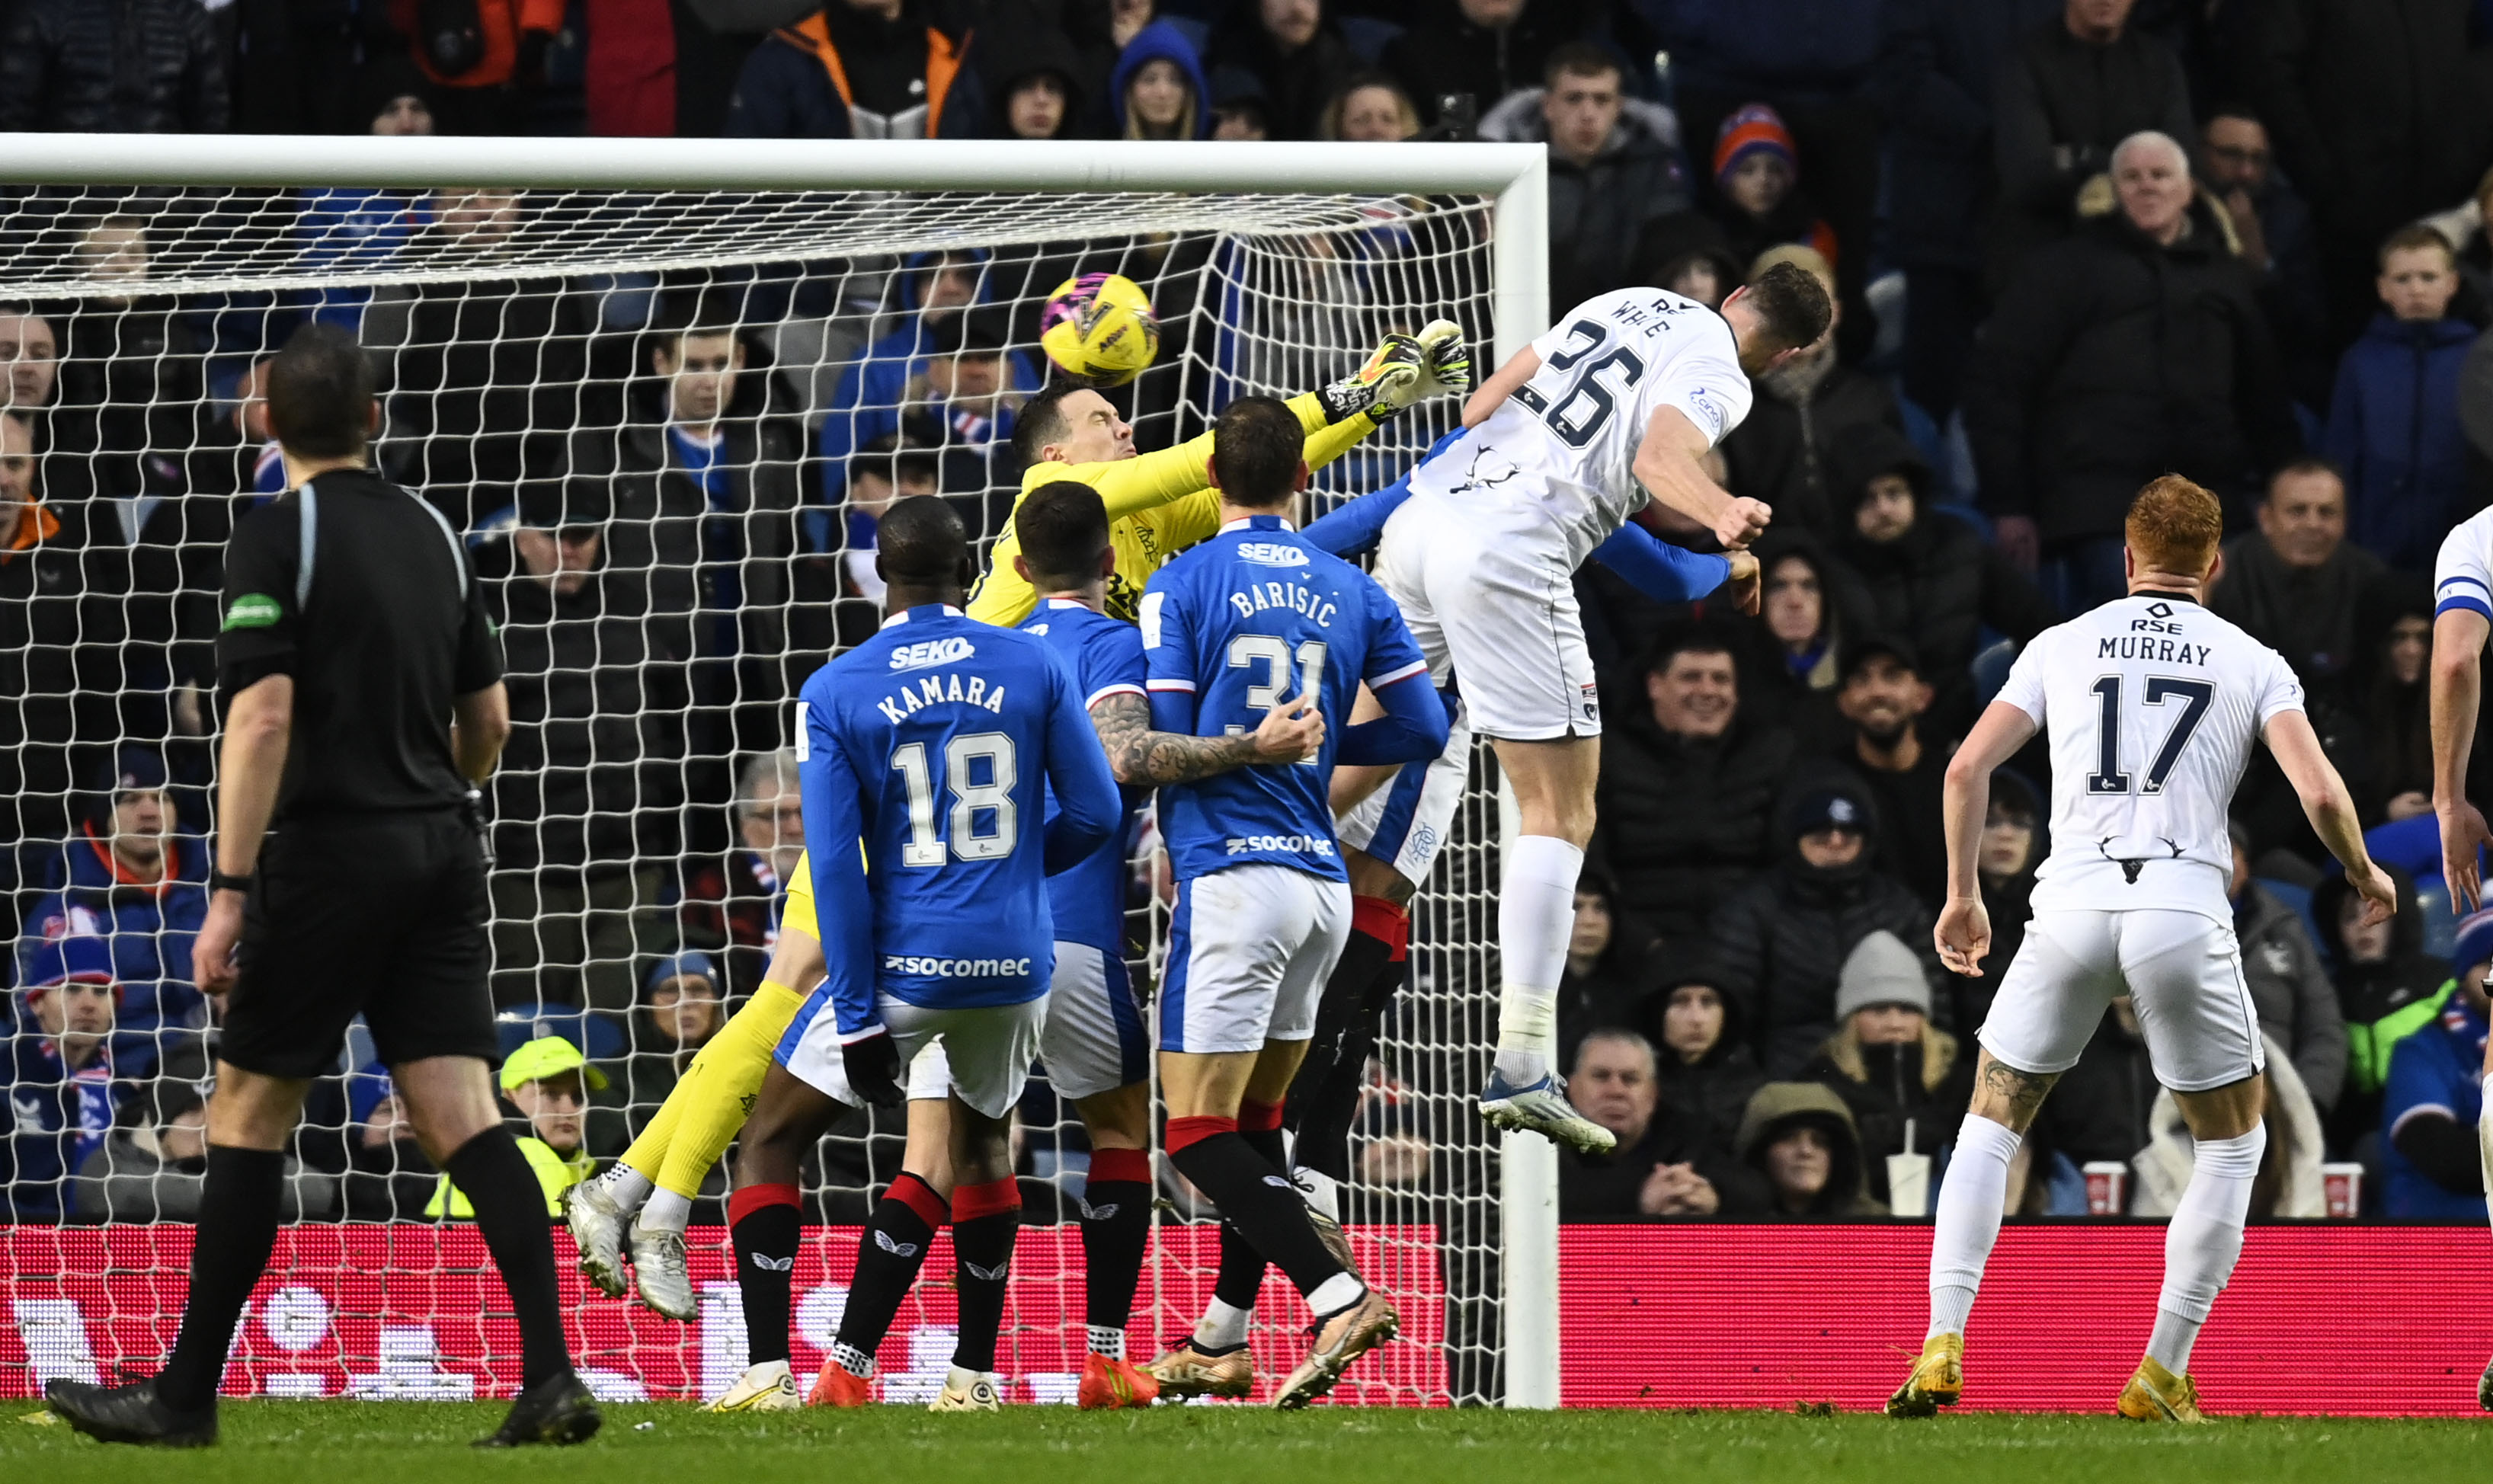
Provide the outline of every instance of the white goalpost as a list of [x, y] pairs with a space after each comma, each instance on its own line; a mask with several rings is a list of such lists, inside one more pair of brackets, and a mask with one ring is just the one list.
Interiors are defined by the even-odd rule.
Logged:
[[[616, 1081], [590, 1111], [584, 1151], [607, 1157], [647, 1119], [696, 1035], [679, 980], [706, 962], [725, 1015], [751, 990], [766, 944], [784, 703], [814, 666], [871, 630], [875, 502], [938, 492], [991, 540], [1018, 484], [1005, 452], [1012, 410], [1043, 375], [1036, 311], [1061, 278], [1118, 271], [1149, 291], [1164, 321], [1161, 360], [1118, 398], [1147, 449], [1197, 434], [1231, 397], [1307, 391], [1355, 365], [1381, 331], [1452, 316], [1471, 335], [1482, 378], [1547, 325], [1547, 163], [1539, 145], [0, 135], [0, 457], [21, 451], [89, 585], [57, 629], [40, 631], [0, 791], [16, 895], [12, 984], [60, 936], [103, 935], [125, 977], [161, 959], [145, 994], [125, 993], [112, 1045], [133, 1087], [111, 1134], [24, 1202], [0, 1232], [0, 1270], [29, 1359], [0, 1391], [151, 1366], [170, 1344], [185, 1237], [175, 1202], [140, 1211], [108, 1176], [125, 1143], [155, 1149], [156, 1084], [199, 1076], [210, 1015], [185, 986], [189, 948], [174, 905], [142, 923], [87, 903], [65, 841], [109, 853], [112, 786], [93, 783], [136, 749], [162, 760], [177, 853], [195, 863], [208, 816], [217, 558], [230, 524], [274, 490], [253, 368], [304, 317], [353, 323], [381, 371], [380, 468], [444, 509], [498, 595], [522, 736], [494, 789], [496, 992], [508, 1042], [549, 1032], [578, 1038]], [[1560, 1398], [1557, 1154], [1537, 1136], [1490, 1137], [1475, 1107], [1494, 1038], [1497, 851], [1516, 824], [1485, 744], [1456, 830], [1413, 907], [1412, 968], [1363, 1098], [1343, 1215], [1372, 1278], [1402, 1301], [1406, 1339], [1354, 1375], [1343, 1401], [1555, 1408]], [[274, 1395], [438, 1396], [493, 1390], [517, 1350], [472, 1274], [481, 1246], [405, 1208], [432, 1177], [393, 1152], [388, 1097], [355, 1044], [315, 1093], [293, 1177], [300, 1213], [244, 1323], [226, 1388]], [[724, 1253], [695, 1253], [702, 1321], [678, 1327], [567, 1285], [586, 1373], [613, 1396], [714, 1396], [741, 1366], [742, 1327]], [[1003, 1360], [1022, 1401], [1068, 1400], [1082, 1338], [1079, 1239], [1035, 1210], [1023, 1236]], [[1143, 1349], [1181, 1333], [1209, 1286], [1213, 1248], [1200, 1202], [1160, 1160], [1161, 1214], [1132, 1332]], [[719, 464], [686, 484], [662, 471], [684, 326], [734, 335], [742, 366], [724, 380]], [[896, 1119], [830, 1139], [806, 1177], [815, 1213], [847, 1224], [897, 1168]], [[1457, 416], [1416, 407], [1315, 477], [1314, 499], [1330, 505], [1397, 478]], [[1075, 1203], [1087, 1152], [1069, 1107], [1038, 1094], [1023, 1108], [1024, 1182]], [[843, 1291], [810, 1239], [798, 1272], [798, 1343], [826, 1350]], [[516, 533], [599, 530], [581, 598]], [[1158, 878], [1148, 858], [1133, 873], [1137, 973], [1157, 968]], [[893, 1333], [904, 1351], [941, 1356], [948, 1297], [918, 1297]], [[1259, 1315], [1258, 1350], [1286, 1351], [1278, 1295]], [[885, 1362], [897, 1400], [916, 1362]]]

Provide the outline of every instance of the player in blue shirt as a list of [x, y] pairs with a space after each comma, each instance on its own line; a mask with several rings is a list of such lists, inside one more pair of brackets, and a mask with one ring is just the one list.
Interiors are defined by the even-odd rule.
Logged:
[[[1122, 769], [1160, 783], [1159, 822], [1180, 888], [1161, 999], [1161, 1080], [1170, 1116], [1166, 1145], [1173, 1161], [1254, 1248], [1284, 1269], [1318, 1318], [1313, 1350], [1277, 1393], [1276, 1406], [1300, 1407], [1328, 1390], [1355, 1357], [1395, 1333], [1399, 1316], [1328, 1250], [1281, 1170], [1280, 1105], [1313, 1030], [1317, 996], [1350, 931], [1350, 889], [1335, 836], [1328, 783], [1335, 763], [1397, 763], [1436, 756], [1446, 744], [1449, 723], [1419, 650], [1393, 606], [1366, 575], [1306, 543], [1286, 518], [1307, 477], [1294, 417], [1278, 401], [1250, 397], [1233, 401], [1216, 422], [1212, 475], [1222, 495], [1220, 532], [1160, 569], [1141, 607], [1152, 729], [1136, 737], [1112, 726], [1102, 735]], [[1164, 1389], [1180, 1394], [1234, 1388], [1247, 1320], [1216, 1302], [1208, 1332], [1153, 1367]], [[1295, 762], [1254, 763], [1251, 750], [1271, 729], [1312, 723], [1311, 747]], [[1363, 680], [1385, 708], [1378, 719], [1328, 732], [1322, 718], [1348, 715]]]
[[[1019, 1207], [1010, 1163], [1009, 1119], [1036, 1053], [1052, 969], [1054, 927], [1043, 876], [1085, 861], [1110, 838], [1122, 817], [1117, 789], [1071, 672], [1041, 638], [969, 621], [958, 608], [974, 570], [959, 518], [940, 499], [899, 503], [880, 524], [878, 569], [888, 583], [883, 631], [816, 672], [798, 695], [798, 767], [826, 974], [780, 1044], [740, 1145], [732, 1205], [740, 1283], [771, 1291], [777, 1313], [747, 1318], [786, 1329], [786, 1279], [797, 1244], [796, 1181], [800, 1158], [848, 1107], [901, 1103], [900, 1068], [940, 1035], [950, 1067], [951, 1203], [959, 1300], [959, 1344], [936, 1410], [987, 1410], [1000, 1405], [994, 1359]], [[866, 1232], [832, 1358], [813, 1391], [817, 1404], [868, 1403], [875, 1356], [922, 1257], [924, 1240], [898, 1240], [880, 1222]]]

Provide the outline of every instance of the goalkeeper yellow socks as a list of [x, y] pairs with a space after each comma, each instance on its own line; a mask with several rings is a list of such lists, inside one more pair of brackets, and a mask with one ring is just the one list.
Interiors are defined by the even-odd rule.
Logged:
[[745, 1122], [777, 1046], [805, 997], [776, 982], [765, 981], [753, 997], [699, 1054], [646, 1132], [624, 1155], [624, 1164], [651, 1174], [657, 1189], [641, 1214], [643, 1225], [680, 1232], [689, 1218], [690, 1202]]

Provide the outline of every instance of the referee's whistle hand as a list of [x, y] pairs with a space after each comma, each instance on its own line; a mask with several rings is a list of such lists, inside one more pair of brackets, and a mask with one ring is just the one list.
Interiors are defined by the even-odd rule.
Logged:
[[238, 892], [213, 893], [201, 929], [195, 939], [193, 962], [194, 984], [206, 995], [222, 996], [232, 989], [236, 980], [235, 954], [242, 923], [243, 899]]

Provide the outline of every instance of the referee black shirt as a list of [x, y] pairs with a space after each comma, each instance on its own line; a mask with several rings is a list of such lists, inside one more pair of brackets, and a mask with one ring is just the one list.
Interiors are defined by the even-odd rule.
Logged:
[[445, 519], [426, 502], [367, 469], [325, 472], [240, 520], [228, 544], [218, 658], [225, 699], [273, 673], [293, 676], [292, 730], [274, 818], [444, 809], [464, 804], [470, 787], [457, 767], [450, 733], [454, 698], [487, 689], [502, 677], [498, 644], [466, 551]]

